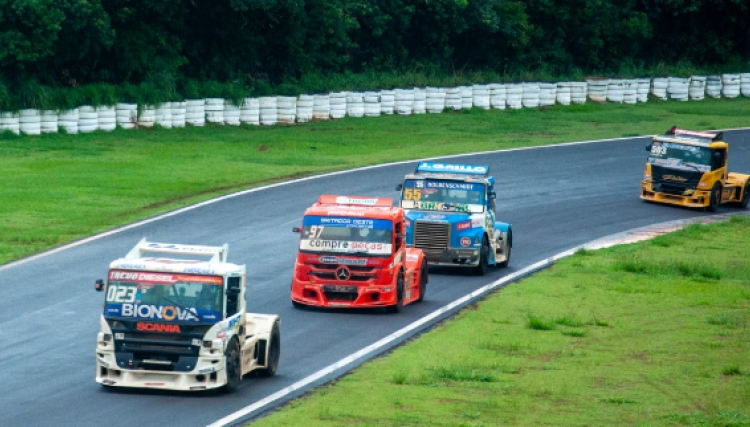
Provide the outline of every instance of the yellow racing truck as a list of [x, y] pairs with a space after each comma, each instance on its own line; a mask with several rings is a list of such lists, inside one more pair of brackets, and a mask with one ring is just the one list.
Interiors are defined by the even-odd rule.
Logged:
[[642, 181], [640, 198], [646, 201], [663, 203], [693, 208], [701, 208], [708, 211], [715, 212], [720, 204], [728, 204], [747, 208], [750, 197], [750, 175], [728, 172], [728, 145], [723, 139], [723, 133], [689, 131], [673, 127], [663, 135], [655, 135], [646, 149], [649, 153]]

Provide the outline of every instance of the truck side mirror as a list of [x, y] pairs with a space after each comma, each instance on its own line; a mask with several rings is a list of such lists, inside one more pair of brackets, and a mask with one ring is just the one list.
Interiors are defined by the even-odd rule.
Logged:
[[495, 191], [490, 191], [489, 193], [488, 191], [488, 196], [489, 200], [495, 200], [497, 196]]
[[293, 229], [292, 227], [292, 231], [296, 233], [299, 233], [301, 230], [302, 229], [298, 227], [294, 227]]
[[401, 184], [398, 184], [395, 188], [396, 191], [401, 191], [403, 188], [403, 184], [399, 183]]
[[104, 290], [104, 283], [102, 279], [99, 279], [95, 281], [95, 290], [98, 292], [100, 292]]
[[652, 144], [649, 144], [645, 147], [646, 151], [650, 152], [652, 148]]

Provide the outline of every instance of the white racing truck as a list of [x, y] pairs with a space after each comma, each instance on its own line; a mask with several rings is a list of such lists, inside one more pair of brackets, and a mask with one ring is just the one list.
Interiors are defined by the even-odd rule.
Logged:
[[190, 391], [223, 388], [231, 393], [238, 388], [244, 375], [254, 371], [266, 377], [276, 374], [280, 355], [280, 317], [276, 315], [246, 313], [246, 266], [227, 262], [228, 245], [219, 247], [157, 243], [142, 239], [126, 256], [111, 263], [107, 280], [96, 280], [95, 289], [104, 292], [105, 299], [96, 346], [96, 381], [106, 387], [127, 387]]

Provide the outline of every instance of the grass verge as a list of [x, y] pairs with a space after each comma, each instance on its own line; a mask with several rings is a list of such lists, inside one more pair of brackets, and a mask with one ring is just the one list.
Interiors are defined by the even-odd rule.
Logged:
[[531, 426], [549, 425], [560, 426], [604, 425], [611, 426], [750, 426], [750, 240], [750, 217], [734, 217], [728, 222], [692, 226], [657, 239], [595, 251], [581, 251], [542, 272], [499, 291], [431, 331], [383, 357], [370, 361], [350, 374], [252, 424], [257, 427], [304, 426], [490, 426], [498, 425]]
[[296, 126], [252, 127], [210, 126], [204, 128], [160, 129], [72, 135], [53, 134], [36, 137], [20, 137], [7, 133], [0, 135], [0, 156], [3, 160], [0, 178], [0, 264], [118, 226], [234, 191], [291, 178], [392, 161], [593, 139], [631, 136], [663, 132], [673, 125], [699, 129], [719, 129], [746, 125], [750, 99], [738, 98], [685, 103], [653, 101], [639, 105], [593, 104], [501, 111], [468, 110], [435, 115], [389, 116], [301, 124]]

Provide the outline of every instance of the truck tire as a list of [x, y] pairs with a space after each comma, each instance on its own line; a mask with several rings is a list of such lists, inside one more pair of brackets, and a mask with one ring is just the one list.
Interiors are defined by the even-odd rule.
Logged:
[[280, 334], [278, 322], [275, 322], [272, 329], [268, 342], [268, 351], [266, 364], [266, 368], [259, 371], [260, 376], [270, 377], [275, 375], [278, 367], [280, 356]]
[[489, 261], [488, 261], [490, 249], [489, 243], [486, 236], [483, 239], [481, 248], [479, 264], [475, 266], [473, 270], [474, 274], [480, 276], [484, 276], [487, 272], [489, 265]]
[[504, 268], [508, 266], [511, 257], [512, 247], [512, 229], [509, 229], [505, 241], [506, 245], [507, 243], [506, 257], [505, 261], [502, 262], [498, 264], [498, 267]]
[[721, 194], [721, 190], [720, 186], [717, 182], [713, 187], [710, 194], [710, 201], [708, 206], [705, 210], [712, 212], [716, 212], [720, 203]]
[[397, 313], [401, 312], [403, 305], [403, 300], [404, 282], [403, 273], [399, 273], [399, 276], [397, 280], [397, 300], [396, 304], [386, 307], [387, 312], [392, 313]]
[[229, 344], [225, 354], [226, 358], [226, 364], [225, 371], [226, 369], [227, 382], [224, 388], [226, 392], [231, 393], [235, 392], [239, 388], [242, 378], [242, 374], [239, 345], [237, 340], [233, 339]]
[[738, 203], [739, 207], [743, 208], [747, 208], [750, 203], [750, 183], [746, 183], [742, 191], [742, 198], [740, 202]]
[[428, 268], [423, 260], [420, 275], [419, 296], [417, 301], [422, 302], [424, 298], [426, 292], [427, 284], [429, 279], [428, 272]]

